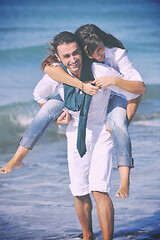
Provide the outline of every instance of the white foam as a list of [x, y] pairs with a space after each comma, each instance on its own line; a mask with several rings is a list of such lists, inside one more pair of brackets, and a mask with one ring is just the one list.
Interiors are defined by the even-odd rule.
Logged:
[[18, 114], [17, 118], [14, 118], [11, 114], [10, 119], [10, 121], [15, 125], [20, 125], [22, 127], [26, 127], [32, 122], [33, 118], [33, 116], [19, 115]]
[[132, 125], [135, 126], [149, 126], [156, 127], [160, 127], [160, 120], [159, 119], [153, 120], [154, 119], [150, 120], [144, 120], [136, 121], [132, 122]]

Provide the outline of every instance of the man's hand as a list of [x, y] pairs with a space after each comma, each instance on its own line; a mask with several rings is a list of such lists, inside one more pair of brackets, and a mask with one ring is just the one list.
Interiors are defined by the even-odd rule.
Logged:
[[68, 124], [71, 120], [71, 116], [66, 109], [63, 109], [63, 113], [57, 118], [57, 120], [53, 121], [58, 125], [63, 125]]
[[95, 86], [90, 83], [83, 83], [83, 91], [89, 95], [94, 95], [98, 92], [99, 88], [98, 86]]
[[108, 125], [108, 123], [106, 123], [106, 131], [107, 131], [112, 135], [111, 131]]

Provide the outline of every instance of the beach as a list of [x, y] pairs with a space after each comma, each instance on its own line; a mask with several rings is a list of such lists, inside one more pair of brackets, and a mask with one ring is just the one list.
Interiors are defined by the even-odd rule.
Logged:
[[[48, 0], [44, 1], [2, 0], [0, 4], [0, 65], [1, 75], [0, 80], [1, 84], [0, 89], [0, 167], [4, 166], [12, 157], [16, 150], [18, 142], [40, 108], [33, 98], [33, 90], [44, 74], [40, 67], [42, 61], [48, 53], [46, 49], [48, 41], [52, 39], [55, 34], [65, 30], [74, 32], [81, 24], [94, 23], [104, 30], [111, 33], [122, 41], [128, 52], [129, 59], [140, 73], [146, 85], [147, 91], [142, 99], [136, 115], [132, 121], [129, 128], [132, 144], [135, 166], [131, 171], [131, 177], [129, 199], [120, 199], [115, 196], [120, 184], [120, 179], [115, 156], [114, 160], [110, 193], [115, 209], [115, 220], [114, 239], [120, 240], [125, 239], [160, 239], [160, 169], [159, 164], [160, 148], [160, 41], [159, 19], [160, 5], [159, 1], [143, 0], [130, 2], [126, 0], [118, 1], [86, 1], [82, 0], [81, 3], [72, 0], [59, 2]], [[65, 127], [59, 127], [52, 122], [47, 131], [34, 148], [27, 156], [23, 162], [21, 169], [15, 170], [9, 175], [0, 175], [0, 240], [51, 240], [72, 239], [81, 234], [81, 228], [74, 207], [74, 202], [69, 187], [69, 178], [67, 160], [67, 148], [65, 132]], [[93, 199], [93, 228], [95, 236], [98, 240], [103, 240], [97, 218], [95, 203]]]

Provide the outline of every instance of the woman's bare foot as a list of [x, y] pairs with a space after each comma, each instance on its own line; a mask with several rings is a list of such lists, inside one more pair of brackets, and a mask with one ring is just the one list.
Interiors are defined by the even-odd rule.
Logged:
[[126, 166], [120, 166], [119, 169], [121, 181], [121, 184], [119, 189], [116, 194], [117, 197], [122, 198], [128, 198], [129, 196], [129, 182], [130, 172], [130, 168]]
[[122, 198], [128, 198], [129, 196], [129, 185], [127, 186], [122, 186], [122, 184], [116, 194], [117, 197]]
[[3, 174], [7, 174], [12, 173], [10, 172], [14, 169], [18, 169], [21, 168], [22, 161], [21, 160], [17, 161], [16, 161], [13, 159], [11, 159], [8, 164], [7, 164], [2, 168], [0, 169], [0, 173]]
[[0, 169], [0, 174], [6, 174], [10, 173], [13, 169], [17, 169], [21, 168], [22, 162], [22, 161], [29, 151], [29, 149], [25, 147], [21, 146], [19, 146], [14, 156], [4, 167]]

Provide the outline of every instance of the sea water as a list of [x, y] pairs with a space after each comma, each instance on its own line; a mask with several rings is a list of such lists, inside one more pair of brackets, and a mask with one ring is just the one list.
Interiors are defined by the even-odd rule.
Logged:
[[[110, 194], [115, 208], [115, 220], [114, 239], [159, 239], [160, 231], [160, 169], [159, 165], [160, 147], [160, 46], [159, 40], [160, 36], [160, 1], [142, 0], [129, 1], [125, 0], [106, 1], [102, 0], [81, 1], [27, 0], [0, 0], [0, 121], [0, 167], [4, 166], [11, 158], [16, 150], [19, 139], [23, 136], [26, 129], [39, 109], [38, 104], [34, 102], [32, 93], [34, 88], [44, 73], [39, 70], [41, 62], [47, 54], [47, 43], [53, 36], [61, 31], [75, 31], [81, 24], [94, 23], [106, 31], [111, 33], [122, 41], [128, 51], [128, 55], [133, 64], [141, 74], [147, 86], [147, 91], [129, 128], [132, 141], [133, 155], [135, 162], [135, 168], [131, 170], [130, 195], [128, 199], [120, 199], [114, 196], [120, 184], [119, 174], [115, 158], [112, 179], [112, 186]], [[67, 153], [65, 131], [65, 127], [58, 127], [53, 123], [31, 152], [27, 155], [20, 170], [14, 170], [10, 175], [0, 175], [0, 240], [31, 240], [72, 239], [81, 234], [81, 228], [74, 207], [73, 198], [69, 189], [69, 179], [67, 161]], [[96, 214], [95, 203], [93, 199], [93, 227], [96, 238], [102, 240], [102, 236]]]

